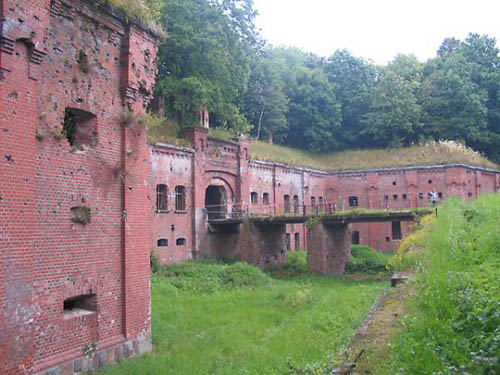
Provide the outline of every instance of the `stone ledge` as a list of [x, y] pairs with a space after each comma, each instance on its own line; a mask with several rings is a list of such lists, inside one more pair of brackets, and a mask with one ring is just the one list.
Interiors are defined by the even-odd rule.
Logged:
[[38, 375], [71, 375], [84, 373], [93, 370], [102, 369], [108, 365], [118, 362], [124, 359], [129, 359], [146, 353], [152, 350], [151, 334], [149, 331], [147, 334], [134, 340], [129, 341], [112, 346], [105, 349], [99, 350], [91, 357], [83, 356], [58, 365], [38, 373]]

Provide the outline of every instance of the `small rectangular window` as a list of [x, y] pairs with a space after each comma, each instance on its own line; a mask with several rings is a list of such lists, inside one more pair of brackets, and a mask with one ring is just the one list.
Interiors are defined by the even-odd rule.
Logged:
[[357, 207], [358, 205], [358, 197], [356, 196], [353, 196], [349, 197], [349, 206], [352, 207]]
[[264, 205], [268, 205], [270, 203], [269, 200], [269, 193], [263, 193], [263, 203]]
[[319, 197], [319, 208], [320, 212], [323, 212], [324, 208], [324, 201], [323, 197]]
[[402, 237], [401, 232], [401, 222], [397, 221], [398, 222], [392, 222], [392, 239], [395, 240], [401, 240]]
[[159, 184], [156, 188], [157, 194], [157, 205], [156, 203], [157, 212], [166, 212], [167, 210], [167, 186], [163, 184]]
[[290, 211], [290, 196], [288, 195], [284, 195], [284, 211], [285, 213], [289, 213]]
[[176, 241], [176, 245], [178, 246], [182, 246], [186, 245], [186, 239], [184, 238], [178, 238]]
[[294, 214], [298, 214], [299, 212], [299, 199], [297, 195], [296, 195], [293, 197], [294, 201]]
[[393, 200], [398, 200], [398, 195], [396, 194], [394, 195], [393, 196]]
[[360, 235], [359, 231], [353, 231], [351, 235], [351, 244], [355, 245], [359, 245], [360, 243]]
[[316, 209], [316, 199], [313, 195], [311, 198], [311, 211], [313, 211], [313, 213]]
[[403, 194], [402, 197], [403, 200], [407, 200], [407, 194]]
[[254, 205], [258, 204], [258, 193], [256, 192], [251, 192], [251, 197], [250, 195], [251, 200], [251, 204]]
[[286, 248], [287, 250], [291, 250], [291, 236], [288, 232], [286, 235]]
[[175, 193], [176, 201], [175, 210], [178, 211], [182, 212], [186, 211], [186, 188], [183, 186], [177, 186], [175, 189]]
[[87, 295], [82, 295], [68, 298], [64, 300], [63, 305], [63, 315], [64, 319], [69, 319], [75, 317], [93, 314], [97, 312], [97, 299], [95, 294], [89, 294]]
[[301, 246], [300, 241], [300, 233], [295, 233], [294, 238], [294, 243], [295, 241], [294, 247], [295, 245], [295, 250], [300, 250]]
[[167, 247], [168, 245], [168, 240], [166, 239], [159, 239], [157, 242], [157, 246], [160, 247]]

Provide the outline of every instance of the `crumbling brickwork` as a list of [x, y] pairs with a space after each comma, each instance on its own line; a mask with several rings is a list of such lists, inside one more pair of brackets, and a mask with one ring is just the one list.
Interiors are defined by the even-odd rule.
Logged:
[[[144, 130], [130, 113], [141, 113], [150, 99], [154, 82], [157, 36], [142, 26], [125, 22], [124, 18], [107, 10], [93, 8], [93, 2], [70, 0], [0, 0], [0, 111], [0, 283], [0, 367], [2, 374], [27, 374], [43, 372], [71, 373], [103, 365], [121, 356], [126, 357], [150, 349], [149, 254], [150, 250], [149, 219], [149, 151], [146, 145]], [[92, 361], [82, 358], [84, 345], [96, 344], [98, 352]]]

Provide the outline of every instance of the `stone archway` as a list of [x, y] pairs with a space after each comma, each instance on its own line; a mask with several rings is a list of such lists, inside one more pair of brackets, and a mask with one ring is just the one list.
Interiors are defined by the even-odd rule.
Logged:
[[220, 185], [209, 185], [206, 190], [205, 197], [205, 207], [207, 211], [208, 217], [209, 220], [218, 219], [225, 219], [228, 211], [227, 193], [225, 187]]

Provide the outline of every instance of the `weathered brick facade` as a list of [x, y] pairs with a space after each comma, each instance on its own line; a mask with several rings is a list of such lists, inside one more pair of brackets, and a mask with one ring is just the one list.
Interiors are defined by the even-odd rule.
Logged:
[[[284, 212], [285, 196], [289, 198], [290, 212], [293, 213], [297, 201], [299, 212], [306, 204], [306, 210], [367, 208], [380, 209], [394, 209], [424, 206], [429, 205], [429, 193], [434, 189], [442, 199], [453, 196], [465, 199], [500, 190], [500, 175], [498, 171], [464, 165], [451, 165], [352, 171], [317, 171], [274, 163], [249, 160], [248, 154], [251, 144], [246, 140], [231, 142], [208, 138], [206, 129], [192, 129], [187, 132], [187, 137], [193, 144], [193, 149], [183, 149], [168, 145], [151, 145], [152, 163], [151, 195], [157, 194], [156, 188], [157, 184], [164, 184], [169, 192], [174, 192], [175, 186], [184, 186], [187, 199], [186, 209], [181, 212], [175, 212], [175, 194], [171, 194], [168, 200], [168, 212], [158, 213], [153, 199], [152, 206], [152, 243], [164, 264], [190, 259], [208, 253], [229, 257], [241, 256], [242, 246], [252, 253], [252, 244], [243, 245], [234, 241], [243, 241], [246, 237], [218, 231], [206, 223], [211, 211], [206, 202], [208, 186], [218, 186], [224, 193], [223, 211], [230, 212], [234, 207], [256, 213], [267, 213]], [[411, 223], [405, 222], [389, 223], [361, 223], [351, 225], [352, 240], [372, 247], [381, 251], [393, 251], [398, 248], [401, 240], [409, 231]], [[301, 224], [287, 224], [285, 233], [275, 233], [279, 236], [286, 236], [285, 246], [292, 250], [307, 248], [307, 228]], [[180, 246], [176, 243], [178, 238], [186, 238], [187, 242]], [[257, 258], [251, 254], [245, 254], [245, 258], [258, 262]], [[167, 239], [163, 242], [158, 246], [159, 239]]]
[[[143, 129], [132, 121], [122, 121], [125, 106], [136, 113], [143, 111], [150, 98], [155, 77], [156, 36], [141, 25], [125, 23], [122, 16], [92, 7], [93, 2], [68, 0], [0, 0], [0, 345], [0, 373], [5, 374], [29, 374], [43, 372], [69, 374], [148, 350], [150, 346], [149, 225], [149, 154]], [[92, 361], [83, 358], [83, 346], [97, 344], [98, 351]]]

